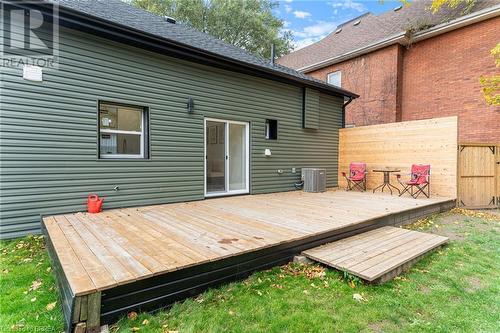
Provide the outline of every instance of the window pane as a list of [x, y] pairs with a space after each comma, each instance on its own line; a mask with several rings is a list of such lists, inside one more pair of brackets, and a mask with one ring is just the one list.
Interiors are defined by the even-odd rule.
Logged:
[[266, 119], [265, 127], [266, 129], [266, 136], [265, 134], [266, 139], [271, 140], [276, 140], [277, 138], [277, 130], [278, 123], [277, 125], [277, 120], [271, 119]]
[[229, 124], [229, 190], [242, 190], [246, 188], [246, 126], [237, 124]]
[[327, 79], [328, 83], [336, 86], [341, 87], [341, 71], [338, 71], [328, 74]]
[[101, 155], [119, 154], [128, 155], [141, 155], [141, 135], [129, 134], [103, 133], [100, 137], [100, 149]]
[[100, 125], [102, 129], [112, 129], [126, 131], [135, 131], [140, 132], [142, 129], [142, 116], [143, 110], [140, 108], [135, 108], [106, 104], [102, 104], [100, 111]]
[[100, 127], [103, 129], [117, 129], [117, 119], [118, 107], [109, 105], [102, 104], [100, 110]]
[[208, 193], [222, 192], [226, 191], [225, 180], [226, 169], [225, 166], [226, 156], [225, 141], [226, 143], [225, 132], [226, 125], [224, 122], [208, 121], [206, 123], [206, 183]]

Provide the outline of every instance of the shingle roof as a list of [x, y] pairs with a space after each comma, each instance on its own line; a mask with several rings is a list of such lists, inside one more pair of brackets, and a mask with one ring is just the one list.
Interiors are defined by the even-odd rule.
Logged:
[[[299, 69], [353, 51], [406, 31], [411, 28], [423, 29], [450, 21], [463, 15], [464, 7], [460, 6], [454, 9], [444, 7], [434, 14], [429, 10], [431, 0], [416, 0], [411, 2], [409, 6], [404, 6], [397, 11], [391, 10], [378, 15], [366, 13], [360, 18], [360, 24], [354, 25], [355, 19], [349, 21], [336, 29], [322, 40], [289, 54], [277, 60], [281, 64], [292, 68]], [[470, 12], [474, 12], [499, 4], [498, 0], [477, 0]], [[343, 29], [338, 33], [334, 32], [339, 28]]]
[[105, 21], [162, 38], [167, 42], [171, 41], [179, 45], [188, 46], [190, 50], [197, 49], [224, 58], [264, 70], [271, 75], [279, 75], [279, 77], [296, 81], [342, 95], [356, 97], [358, 95], [343, 89], [337, 88], [292, 69], [276, 63], [272, 64], [269, 59], [265, 59], [221, 40], [180, 23], [170, 23], [164, 18], [130, 5], [120, 0], [58, 0], [61, 10], [68, 9], [89, 17]]

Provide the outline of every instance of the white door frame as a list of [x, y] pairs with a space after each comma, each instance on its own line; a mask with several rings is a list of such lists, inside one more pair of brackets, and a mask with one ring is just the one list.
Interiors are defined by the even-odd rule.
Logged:
[[[211, 118], [204, 118], [204, 197], [210, 197], [225, 196], [241, 194], [249, 194], [249, 169], [250, 165], [249, 160], [250, 147], [249, 138], [249, 122], [236, 121], [223, 119]], [[207, 140], [206, 135], [207, 125], [207, 121], [211, 121], [225, 123], [225, 139], [224, 143], [225, 147], [225, 156], [228, 156], [229, 152], [229, 128], [230, 124], [245, 125], [246, 152], [245, 157], [246, 170], [245, 181], [245, 189], [229, 191], [229, 161], [231, 157], [225, 159], [225, 186], [226, 190], [225, 192], [207, 193]]]

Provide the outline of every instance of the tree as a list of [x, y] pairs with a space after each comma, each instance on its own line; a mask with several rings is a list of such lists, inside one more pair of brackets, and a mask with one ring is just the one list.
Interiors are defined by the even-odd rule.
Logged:
[[[486, 102], [490, 105], [500, 106], [500, 75], [494, 75], [489, 77], [483, 76], [479, 79]], [[446, 5], [450, 7], [455, 8], [461, 4], [465, 4], [465, 11], [467, 12], [471, 10], [476, 1], [477, 0], [433, 0], [431, 6], [432, 11], [435, 13], [441, 8]], [[491, 53], [495, 60], [497, 67], [500, 67], [500, 43], [498, 43], [495, 48], [491, 49]]]
[[477, 0], [433, 0], [431, 4], [431, 8], [433, 12], [434, 13], [435, 13], [444, 6], [449, 6], [447, 7], [455, 8], [463, 4], [464, 6], [464, 13], [470, 12], [476, 1]]
[[[500, 75], [495, 75], [490, 77], [482, 76], [480, 78], [480, 82], [483, 88], [483, 93], [485, 97], [486, 102], [490, 105], [500, 106]], [[491, 51], [492, 56], [495, 58], [496, 66], [500, 68], [500, 42]]]
[[277, 57], [289, 53], [292, 49], [292, 34], [288, 31], [282, 33], [283, 21], [275, 17], [271, 11], [280, 4], [271, 0], [132, 0], [133, 5], [162, 16], [169, 16], [174, 18], [179, 22], [211, 35], [243, 49], [266, 58], [270, 58], [271, 44], [275, 44], [275, 53]]

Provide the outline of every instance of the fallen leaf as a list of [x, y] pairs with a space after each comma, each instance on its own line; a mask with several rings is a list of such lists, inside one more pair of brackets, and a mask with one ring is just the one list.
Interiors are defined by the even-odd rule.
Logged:
[[144, 319], [142, 323], [142, 325], [148, 325], [149, 324], [149, 320], [148, 319]]
[[363, 296], [360, 294], [357, 293], [353, 294], [353, 299], [359, 302], [361, 302], [365, 300]]
[[54, 309], [56, 305], [57, 301], [52, 303], [47, 304], [46, 309], [46, 310], [50, 311]]
[[53, 268], [49, 267], [46, 269], [46, 272], [50, 272], [52, 269]]
[[257, 293], [260, 297], [261, 296], [263, 295], [261, 291], [257, 291]]
[[228, 314], [229, 312], [229, 315], [233, 316], [235, 313], [231, 310], [229, 310]]
[[37, 299], [38, 298], [34, 297], [31, 299], [31, 302], [35, 302]]
[[132, 332], [136, 332], [140, 330], [140, 328], [138, 327], [132, 327], [131, 330]]
[[178, 331], [176, 330], [173, 330], [169, 331], [169, 333], [178, 333]]
[[129, 312], [127, 315], [128, 319], [131, 320], [136, 320], [138, 315], [137, 314], [136, 312], [132, 311], [133, 312]]
[[19, 323], [11, 326], [11, 330], [15, 331], [24, 327], [25, 325], [21, 323]]
[[354, 281], [353, 280], [349, 280], [348, 283], [350, 287], [354, 289], [356, 286]]
[[39, 289], [42, 284], [42, 281], [40, 280], [37, 280], [33, 281], [31, 286], [29, 290], [29, 291], [33, 291]]
[[119, 330], [120, 327], [118, 325], [114, 324], [110, 326], [109, 329], [111, 332], [115, 332]]

